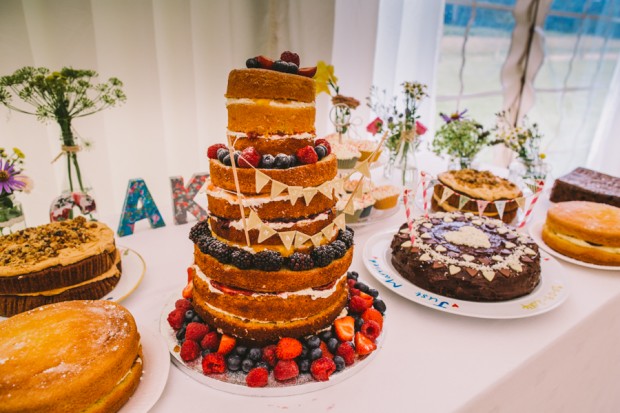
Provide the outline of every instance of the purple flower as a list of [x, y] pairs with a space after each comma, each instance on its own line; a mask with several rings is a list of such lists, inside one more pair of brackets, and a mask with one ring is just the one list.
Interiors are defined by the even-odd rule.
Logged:
[[0, 196], [4, 193], [9, 194], [16, 190], [23, 188], [25, 185], [25, 183], [14, 178], [20, 174], [20, 171], [16, 171], [12, 163], [5, 161], [3, 162], [0, 158]]
[[467, 113], [467, 109], [466, 109], [459, 113], [458, 111], [453, 113], [449, 115], [443, 114], [445, 113], [440, 113], [441, 118], [447, 123], [450, 123], [454, 121], [459, 121], [465, 118], [465, 113]]

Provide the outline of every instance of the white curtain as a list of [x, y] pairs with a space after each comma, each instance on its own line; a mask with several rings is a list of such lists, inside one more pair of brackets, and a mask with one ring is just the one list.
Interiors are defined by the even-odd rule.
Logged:
[[[243, 67], [247, 58], [262, 54], [277, 58], [283, 50], [294, 50], [301, 56], [302, 65], [312, 66], [319, 60], [329, 61], [332, 54], [335, 0], [308, 1], [264, 0], [89, 0], [2, 0], [0, 7], [0, 75], [7, 75], [24, 66], [47, 67], [54, 70], [67, 66], [98, 71], [102, 81], [113, 76], [122, 80], [128, 98], [126, 104], [75, 121], [73, 125], [79, 135], [94, 142], [94, 149], [79, 154], [87, 178], [94, 188], [101, 218], [110, 218], [120, 213], [128, 180], [139, 177], [145, 180], [168, 225], [172, 225], [169, 176], [181, 175], [187, 179], [194, 173], [207, 170], [206, 147], [225, 140], [226, 123], [225, 94], [228, 71]], [[35, 118], [0, 107], [0, 147], [18, 147], [26, 153], [26, 171], [35, 181], [35, 190], [29, 195], [21, 194], [29, 226], [48, 222], [47, 213], [51, 200], [59, 194], [63, 173], [61, 162], [49, 164], [59, 151], [59, 130], [56, 124], [41, 125]], [[327, 117], [326, 102], [318, 107], [318, 116]]]

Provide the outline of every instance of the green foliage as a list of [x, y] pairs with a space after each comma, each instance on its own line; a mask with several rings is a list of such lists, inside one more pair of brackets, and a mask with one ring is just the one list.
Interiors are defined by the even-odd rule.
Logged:
[[482, 125], [475, 121], [470, 119], [459, 119], [461, 120], [452, 121], [443, 125], [436, 133], [432, 145], [433, 152], [438, 155], [446, 155], [452, 158], [459, 158], [472, 159], [486, 146], [492, 144], [490, 132], [484, 129]]
[[[35, 115], [41, 121], [52, 120], [61, 121], [66, 120], [70, 123], [71, 119], [79, 117], [87, 116], [126, 101], [126, 97], [122, 89], [123, 83], [118, 78], [110, 78], [106, 83], [94, 83], [93, 80], [98, 76], [97, 72], [90, 70], [80, 70], [64, 67], [58, 72], [52, 72], [46, 68], [23, 67], [17, 70], [11, 75], [0, 77], [0, 102], [11, 109], [23, 113]], [[14, 104], [13, 99], [14, 95], [18, 97], [25, 103], [33, 107], [32, 109]]]

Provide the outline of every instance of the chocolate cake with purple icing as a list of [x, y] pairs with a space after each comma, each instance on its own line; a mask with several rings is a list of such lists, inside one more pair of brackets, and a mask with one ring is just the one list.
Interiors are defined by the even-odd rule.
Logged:
[[393, 265], [402, 276], [421, 288], [444, 296], [471, 301], [501, 301], [513, 299], [531, 293], [540, 282], [540, 255], [537, 246], [531, 238], [516, 231], [499, 220], [475, 215], [470, 213], [452, 212], [448, 213], [438, 212], [426, 218], [422, 216], [415, 219], [413, 225], [415, 243], [411, 243], [409, 230], [407, 224], [403, 225], [393, 239], [391, 244]]

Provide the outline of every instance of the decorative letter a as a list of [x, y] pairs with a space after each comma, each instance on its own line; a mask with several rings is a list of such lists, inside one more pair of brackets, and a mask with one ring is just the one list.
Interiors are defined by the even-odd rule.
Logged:
[[165, 223], [143, 179], [129, 179], [127, 192], [117, 234], [121, 237], [133, 234], [135, 222], [139, 221], [143, 219], [148, 219], [152, 228], [165, 227]]

